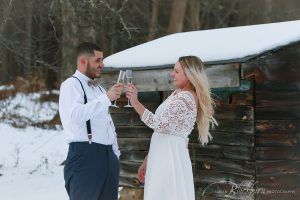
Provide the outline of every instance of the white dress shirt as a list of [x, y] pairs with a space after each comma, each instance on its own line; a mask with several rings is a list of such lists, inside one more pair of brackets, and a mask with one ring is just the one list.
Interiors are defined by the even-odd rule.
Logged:
[[84, 104], [84, 92], [78, 80], [73, 77], [68, 78], [61, 84], [59, 100], [59, 111], [67, 142], [69, 143], [73, 142], [88, 141], [86, 121], [90, 119], [92, 135], [92, 142], [107, 145], [112, 145], [114, 153], [119, 157], [120, 156], [120, 152], [118, 148], [117, 137], [112, 119], [109, 113], [109, 107], [111, 103], [104, 89], [94, 86], [88, 86], [88, 81], [92, 80], [79, 71], [77, 69], [73, 76], [77, 77], [81, 82], [85, 91], [88, 103]]

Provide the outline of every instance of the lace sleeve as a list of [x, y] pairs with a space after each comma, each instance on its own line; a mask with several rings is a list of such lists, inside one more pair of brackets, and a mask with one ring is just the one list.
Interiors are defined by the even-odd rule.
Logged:
[[184, 131], [188, 131], [189, 127], [189, 123], [194, 120], [189, 120], [194, 117], [195, 107], [194, 102], [189, 95], [183, 92], [181, 92], [176, 95], [170, 99], [170, 101], [162, 108], [162, 112], [156, 115], [146, 109], [145, 110], [141, 118], [144, 123], [152, 129], [164, 132], [177, 131], [175, 130]]

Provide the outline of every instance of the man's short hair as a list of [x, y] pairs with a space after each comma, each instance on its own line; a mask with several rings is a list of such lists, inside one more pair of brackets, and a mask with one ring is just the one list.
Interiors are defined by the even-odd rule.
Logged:
[[76, 58], [77, 58], [82, 55], [84, 54], [92, 56], [93, 54], [94, 56], [94, 50], [97, 51], [102, 51], [102, 49], [97, 45], [93, 43], [88, 42], [84, 42], [84, 43], [79, 44], [76, 49]]

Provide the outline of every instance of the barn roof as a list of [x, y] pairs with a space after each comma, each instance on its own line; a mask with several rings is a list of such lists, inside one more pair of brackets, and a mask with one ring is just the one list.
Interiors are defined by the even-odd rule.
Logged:
[[129, 68], [127, 67], [138, 68], [164, 66], [174, 64], [180, 56], [189, 55], [195, 55], [201, 58], [205, 63], [214, 64], [236, 62], [243, 62], [262, 53], [273, 50], [300, 40], [300, 20], [292, 21], [235, 27], [187, 32], [178, 33], [159, 38], [136, 46], [111, 55], [104, 59], [105, 66], [113, 68]]

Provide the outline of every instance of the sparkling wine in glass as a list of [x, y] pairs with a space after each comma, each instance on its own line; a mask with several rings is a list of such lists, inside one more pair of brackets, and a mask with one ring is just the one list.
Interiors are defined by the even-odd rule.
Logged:
[[[119, 73], [119, 74], [118, 78], [117, 83], [124, 83], [125, 79], [125, 75], [126, 75], [124, 70], [120, 70]], [[115, 100], [113, 105], [110, 105], [117, 108], [120, 108], [116, 105], [116, 101], [118, 100]]]
[[[132, 77], [133, 79], [132, 70], [126, 70], [125, 75], [126, 73], [126, 81], [127, 85], [131, 83], [132, 83]], [[128, 101], [127, 105], [123, 106], [126, 107], [132, 107], [130, 104], [129, 98]]]

